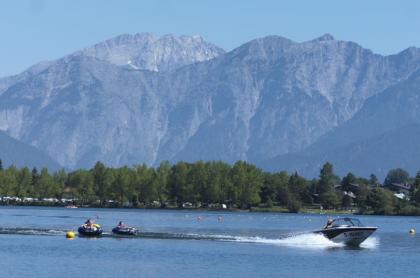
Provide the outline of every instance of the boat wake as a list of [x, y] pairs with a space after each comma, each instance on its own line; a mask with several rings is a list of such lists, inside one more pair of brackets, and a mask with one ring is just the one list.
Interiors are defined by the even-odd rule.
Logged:
[[[332, 241], [325, 237], [321, 234], [309, 233], [289, 234], [280, 238], [269, 238], [254, 236], [239, 236], [217, 235], [208, 235], [207, 237], [210, 239], [225, 241], [232, 241], [236, 242], [249, 243], [264, 244], [282, 246], [286, 247], [301, 248], [314, 249], [347, 248], [351, 248], [342, 243], [337, 243]], [[369, 238], [360, 245], [360, 247], [352, 247], [355, 248], [370, 248], [368, 249], [376, 248], [379, 244], [379, 239], [375, 237]]]
[[258, 237], [237, 237], [236, 241], [242, 242], [253, 243], [266, 244], [284, 246], [288, 247], [307, 248], [324, 248], [341, 247], [345, 246], [342, 244], [333, 242], [323, 236], [319, 234], [308, 233], [304, 234], [295, 235], [284, 237], [277, 239], [273, 239]]
[[360, 247], [363, 248], [367, 248], [371, 249], [375, 248], [379, 246], [379, 238], [375, 237], [370, 237], [365, 240], [365, 241], [361, 243]]
[[58, 236], [65, 235], [65, 231], [61, 230], [50, 229], [30, 228], [20, 228], [16, 227], [6, 228], [2, 227], [1, 229], [0, 227], [0, 234], [7, 235], [29, 235], [50, 236]]

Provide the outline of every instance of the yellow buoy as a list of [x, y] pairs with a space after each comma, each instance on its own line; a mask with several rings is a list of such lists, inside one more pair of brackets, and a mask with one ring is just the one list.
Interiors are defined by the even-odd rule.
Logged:
[[409, 232], [411, 234], [409, 235], [414, 235], [415, 233], [415, 229], [413, 228], [411, 228]]
[[66, 236], [67, 239], [73, 239], [75, 237], [75, 233], [72, 231], [67, 231]]

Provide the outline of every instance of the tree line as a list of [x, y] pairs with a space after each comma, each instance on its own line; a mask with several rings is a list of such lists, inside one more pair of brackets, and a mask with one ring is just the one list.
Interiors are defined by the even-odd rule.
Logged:
[[[50, 173], [47, 168], [40, 169], [23, 167], [18, 169], [14, 165], [4, 168], [0, 159], [0, 196], [11, 196], [41, 199], [45, 198], [68, 199], [80, 206], [117, 207], [185, 207], [186, 205], [194, 207], [218, 207], [225, 206], [229, 208], [248, 209], [254, 207], [267, 208], [280, 207], [292, 212], [299, 212], [302, 208], [315, 207], [326, 209], [353, 209], [360, 213], [420, 215], [420, 172], [414, 177], [410, 177], [408, 173], [402, 169], [390, 170], [382, 185], [373, 173], [369, 178], [358, 177], [351, 173], [341, 178], [334, 174], [333, 165], [327, 162], [322, 167], [318, 178], [307, 179], [297, 173], [277, 172], [266, 172], [245, 161], [238, 161], [232, 165], [221, 161], [198, 161], [194, 163], [180, 162], [172, 165], [164, 160], [158, 167], [150, 167], [144, 164], [130, 167], [108, 167], [99, 161], [90, 169], [81, 169], [69, 172], [62, 170]], [[399, 198], [385, 186], [390, 184], [404, 184], [410, 186], [409, 193]]]

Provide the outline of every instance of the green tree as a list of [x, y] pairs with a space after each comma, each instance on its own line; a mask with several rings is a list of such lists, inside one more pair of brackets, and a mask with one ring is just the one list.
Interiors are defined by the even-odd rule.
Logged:
[[275, 202], [284, 207], [288, 205], [291, 198], [289, 192], [288, 186], [289, 180], [289, 176], [287, 172], [284, 171], [276, 173], [264, 173], [264, 182], [262, 186], [260, 194], [262, 202], [266, 203], [269, 202]]
[[112, 179], [113, 177], [109, 169], [107, 169], [105, 165], [102, 163], [98, 161], [90, 171], [91, 174], [93, 178], [93, 189], [95, 193], [95, 194], [99, 199], [101, 204], [105, 204], [106, 199], [109, 197], [111, 189], [111, 185], [113, 181]]
[[321, 203], [323, 207], [329, 209], [333, 208], [337, 208], [340, 203], [339, 199], [337, 195], [334, 191], [329, 191], [321, 194], [320, 197]]
[[350, 172], [342, 179], [341, 183], [343, 190], [347, 191], [351, 191], [352, 187], [351, 184], [355, 184], [357, 181], [355, 175]]
[[93, 182], [93, 178], [90, 172], [86, 170], [78, 170], [74, 172], [68, 174], [68, 185], [73, 188], [77, 199], [78, 199], [80, 204], [85, 205], [94, 203], [95, 199], [97, 198], [94, 191]]
[[3, 196], [16, 196], [18, 192], [18, 171], [15, 166], [12, 165], [5, 170], [1, 171], [0, 176], [0, 186], [1, 192]]
[[57, 188], [57, 194], [55, 197], [60, 199], [63, 197], [65, 185], [67, 181], [67, 173], [63, 170], [65, 169], [63, 169], [56, 171], [53, 175], [54, 184], [55, 184]]
[[277, 202], [284, 206], [287, 205], [289, 199], [288, 192], [288, 188], [289, 176], [287, 172], [283, 171], [276, 173], [266, 173], [266, 177], [262, 191], [262, 195], [264, 191], [263, 198]]
[[231, 207], [233, 200], [237, 200], [237, 191], [234, 187], [230, 179], [230, 175], [231, 167], [230, 165], [224, 162], [220, 161], [212, 162], [211, 175], [210, 173], [209, 182], [211, 187], [212, 202], [226, 203]]
[[416, 202], [416, 203], [420, 203], [420, 171], [418, 171], [414, 180], [414, 182], [412, 188], [413, 193], [412, 200]]
[[186, 199], [193, 203], [197, 203], [199, 200], [203, 202], [208, 202], [210, 197], [208, 187], [208, 170], [205, 164], [201, 161], [197, 161], [196, 163], [192, 164], [187, 178], [188, 189], [188, 193]]
[[247, 163], [243, 161], [238, 161], [233, 165], [231, 172], [231, 180], [234, 187], [238, 189], [238, 205], [243, 208], [247, 208], [260, 202], [260, 198], [259, 193], [261, 186], [263, 183], [263, 178], [262, 171], [254, 166]]
[[1, 196], [10, 196], [15, 195], [16, 188], [17, 184], [16, 177], [14, 174], [7, 170], [2, 170], [4, 171], [0, 171], [0, 192]]
[[39, 198], [47, 198], [58, 197], [62, 191], [62, 187], [57, 183], [56, 182], [53, 177], [49, 175], [48, 170], [47, 168], [43, 168], [38, 178], [37, 185], [35, 193], [36, 194], [35, 196]]
[[289, 212], [294, 213], [298, 213], [300, 211], [301, 207], [301, 202], [299, 200], [295, 199], [291, 199], [288, 204], [287, 207], [289, 211]]
[[264, 173], [264, 180], [263, 184], [261, 188], [260, 195], [261, 201], [264, 203], [270, 202], [272, 206], [273, 199], [274, 200], [275, 200], [276, 196], [276, 190], [274, 182], [274, 174], [268, 173]]
[[369, 182], [368, 183], [373, 186], [375, 187], [378, 186], [379, 182], [376, 176], [377, 175], [371, 174], [369, 180]]
[[166, 201], [168, 200], [169, 190], [169, 180], [171, 173], [171, 167], [168, 161], [162, 161], [159, 166], [154, 172], [154, 176], [152, 181], [153, 183], [153, 189], [154, 187], [156, 193], [157, 199], [161, 204], [163, 206]]
[[40, 176], [36, 167], [33, 167], [31, 174], [31, 185], [28, 194], [31, 195], [36, 195], [37, 189], [39, 178]]
[[359, 184], [359, 188], [356, 195], [356, 201], [355, 199], [357, 206], [358, 206], [361, 213], [365, 212], [368, 208], [367, 205], [368, 207], [367, 201], [370, 191], [367, 185], [365, 184]]
[[334, 189], [334, 185], [337, 181], [337, 179], [333, 172], [333, 166], [329, 162], [325, 163], [320, 171], [320, 178], [318, 182], [318, 191], [321, 203], [324, 207], [329, 208], [333, 208], [338, 207], [339, 201]]
[[157, 199], [158, 199], [158, 193], [155, 187], [154, 188], [155, 183], [153, 182], [154, 178], [154, 170], [149, 168], [144, 164], [141, 165], [137, 166], [136, 165], [135, 170], [134, 187], [136, 192], [136, 196], [140, 202], [147, 204]]
[[115, 169], [113, 173], [114, 177], [113, 176], [112, 190], [113, 194], [112, 194], [117, 201], [119, 206], [125, 206], [126, 202], [131, 202], [133, 194], [133, 188], [129, 185], [131, 185], [131, 179], [130, 172], [128, 167], [124, 167], [116, 169]]
[[395, 198], [392, 193], [388, 190], [381, 188], [375, 188], [369, 195], [367, 201], [368, 204], [372, 209], [375, 214], [393, 214], [394, 212], [394, 208]]
[[288, 190], [291, 194], [292, 198], [293, 199], [300, 202], [308, 203], [312, 203], [312, 199], [309, 185], [305, 178], [299, 176], [297, 172], [295, 172], [295, 173], [291, 175], [289, 180], [288, 183]]
[[332, 191], [334, 189], [334, 185], [336, 181], [336, 178], [333, 172], [333, 165], [328, 162], [326, 162], [320, 171], [320, 178], [318, 184], [318, 193], [320, 194]]
[[177, 203], [181, 208], [183, 203], [188, 201], [188, 178], [189, 168], [187, 163], [181, 161], [172, 167], [170, 182], [170, 196], [173, 201]]
[[345, 194], [342, 197], [342, 206], [343, 208], [347, 208], [351, 206], [353, 202], [352, 198], [349, 195]]
[[223, 167], [219, 169], [222, 165], [217, 162], [214, 161], [206, 163], [206, 184], [201, 197], [202, 202], [207, 203], [224, 203], [223, 191], [224, 183], [225, 182], [224, 178]]
[[28, 197], [29, 192], [30, 194], [31, 188], [32, 178], [31, 173], [27, 167], [25, 167], [20, 170], [17, 171], [17, 185], [15, 195], [22, 198], [23, 197]]
[[391, 169], [388, 173], [385, 179], [384, 184], [385, 185], [390, 185], [394, 183], [403, 184], [407, 183], [409, 180], [409, 173], [406, 171], [400, 168], [396, 168], [398, 169]]

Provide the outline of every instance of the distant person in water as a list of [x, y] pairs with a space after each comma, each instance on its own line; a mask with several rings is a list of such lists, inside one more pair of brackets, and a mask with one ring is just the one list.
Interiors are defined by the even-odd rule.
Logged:
[[324, 228], [325, 229], [331, 228], [333, 220], [332, 218], [328, 218], [327, 223]]

